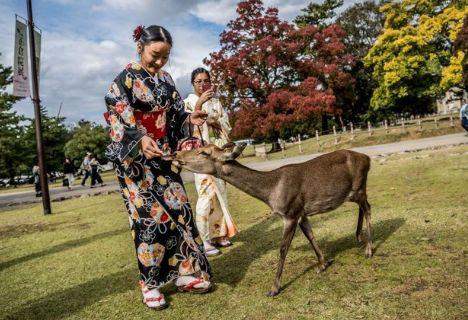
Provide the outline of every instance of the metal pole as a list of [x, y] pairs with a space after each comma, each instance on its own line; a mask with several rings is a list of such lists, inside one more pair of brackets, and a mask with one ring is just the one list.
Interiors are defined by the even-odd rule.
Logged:
[[34, 104], [35, 118], [35, 123], [36, 139], [38, 160], [38, 164], [40, 172], [40, 179], [42, 195], [43, 209], [44, 214], [46, 215], [51, 213], [50, 199], [48, 186], [47, 173], [45, 168], [44, 153], [44, 149], [42, 141], [42, 133], [39, 91], [37, 70], [36, 61], [35, 48], [34, 27], [31, 0], [27, 0], [28, 21], [30, 56], [32, 76], [32, 99]]

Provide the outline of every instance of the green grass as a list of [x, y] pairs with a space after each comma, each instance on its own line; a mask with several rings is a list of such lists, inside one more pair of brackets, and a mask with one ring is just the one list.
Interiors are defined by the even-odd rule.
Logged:
[[[349, 130], [343, 134], [338, 133], [338, 144], [335, 145], [335, 140], [333, 134], [325, 135], [319, 137], [320, 147], [318, 145], [315, 137], [302, 141], [302, 153], [300, 153], [298, 144], [288, 143], [285, 152], [268, 153], [267, 160], [272, 160], [322, 152], [329, 152], [335, 150], [374, 145], [390, 143], [407, 140], [412, 140], [429, 137], [451, 134], [464, 131], [458, 123], [452, 128], [449, 121], [441, 121], [437, 129], [433, 122], [422, 122], [422, 131], [419, 131], [417, 126], [414, 125], [406, 127], [404, 132], [401, 127], [390, 127], [388, 134], [384, 128], [375, 129], [370, 137], [367, 131], [355, 131], [355, 136], [352, 141]], [[255, 156], [254, 146], [247, 146], [243, 153], [241, 162], [246, 163], [263, 161], [266, 160]], [[271, 144], [267, 144], [267, 150], [271, 150]]]
[[[140, 301], [135, 254], [122, 201], [117, 194], [53, 203], [54, 215], [42, 216], [40, 204], [0, 213], [0, 319], [295, 319], [464, 319], [467, 314], [467, 297], [466, 248], [467, 240], [466, 222], [468, 167], [468, 146], [399, 155], [373, 160], [368, 189], [373, 216], [375, 255], [372, 259], [364, 259], [364, 249], [355, 242], [354, 234], [358, 211], [354, 204], [347, 204], [333, 212], [311, 218], [313, 227], [323, 253], [336, 261], [323, 274], [314, 273], [315, 255], [299, 229], [287, 258], [282, 283], [284, 288], [276, 298], [265, 297], [274, 277], [282, 228], [280, 218], [269, 218], [267, 206], [234, 188], [229, 188], [229, 200], [232, 213], [241, 230], [233, 245], [211, 261], [217, 287], [214, 292], [204, 295], [179, 294], [171, 286], [164, 290], [171, 305], [169, 309], [157, 313], [146, 308]], [[187, 185], [190, 196], [194, 200], [194, 186]]]

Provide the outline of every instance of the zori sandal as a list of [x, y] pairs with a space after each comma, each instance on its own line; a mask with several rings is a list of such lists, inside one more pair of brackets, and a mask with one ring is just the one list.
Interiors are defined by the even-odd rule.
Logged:
[[165, 300], [164, 295], [158, 291], [159, 295], [160, 296], [155, 296], [155, 292], [151, 290], [145, 289], [142, 290], [144, 296], [142, 300], [143, 303], [149, 308], [155, 310], [162, 310], [168, 307], [169, 305]]
[[208, 282], [209, 283], [208, 287], [195, 288], [196, 285], [201, 283], [206, 282], [206, 281], [201, 278], [196, 278], [196, 279], [192, 281], [186, 285], [177, 287], [180, 292], [196, 293], [198, 294], [205, 293], [209, 292], [212, 288], [212, 286], [211, 282]]

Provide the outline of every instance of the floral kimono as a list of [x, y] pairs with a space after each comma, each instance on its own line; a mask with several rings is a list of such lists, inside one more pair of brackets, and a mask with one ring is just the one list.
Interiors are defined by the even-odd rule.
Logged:
[[[221, 237], [233, 237], [237, 232], [227, 207], [227, 200], [226, 183], [222, 180], [209, 175], [201, 174], [195, 174], [195, 184], [198, 194], [198, 198], [196, 206], [196, 218], [197, 226], [203, 241], [207, 242], [213, 239]], [[227, 136], [231, 130], [228, 116], [218, 99], [213, 98], [202, 105], [202, 110], [209, 114], [208, 116], [216, 119], [220, 124], [224, 133], [219, 135], [214, 131], [205, 123], [199, 127], [195, 127], [193, 134], [196, 137], [201, 138], [208, 143], [212, 143], [220, 147], [227, 143]], [[184, 100], [186, 111], [193, 112], [198, 98], [196, 94], [191, 94]]]
[[171, 162], [164, 161], [160, 158], [146, 159], [139, 147], [139, 142], [144, 135], [152, 137], [158, 144], [161, 149], [175, 151], [179, 140], [184, 137], [188, 114], [171, 78], [164, 70], [153, 77], [140, 64], [131, 63], [119, 74], [111, 85], [105, 99], [107, 107], [106, 119], [110, 125], [111, 144], [108, 146], [106, 154], [110, 160], [114, 162], [122, 196], [129, 214], [129, 220], [135, 245], [140, 275], [140, 283], [143, 288], [154, 289], [162, 286], [180, 276], [190, 275], [208, 280], [210, 276], [210, 267], [204, 252], [202, 242], [194, 222], [190, 205], [178, 170], [171, 166]]

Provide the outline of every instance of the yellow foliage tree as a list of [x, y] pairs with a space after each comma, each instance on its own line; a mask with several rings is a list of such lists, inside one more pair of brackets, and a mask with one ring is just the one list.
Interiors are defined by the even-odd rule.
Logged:
[[381, 7], [381, 11], [385, 16], [384, 32], [380, 35], [365, 58], [366, 65], [375, 67], [373, 75], [378, 85], [372, 96], [371, 103], [373, 110], [378, 111], [384, 114], [407, 112], [414, 114], [423, 113], [429, 111], [436, 98], [453, 86], [463, 86], [463, 72], [462, 64], [466, 53], [462, 50], [454, 50], [453, 44], [462, 26], [464, 17], [468, 12], [467, 0], [452, 1], [430, 0], [401, 0], [388, 2]]

